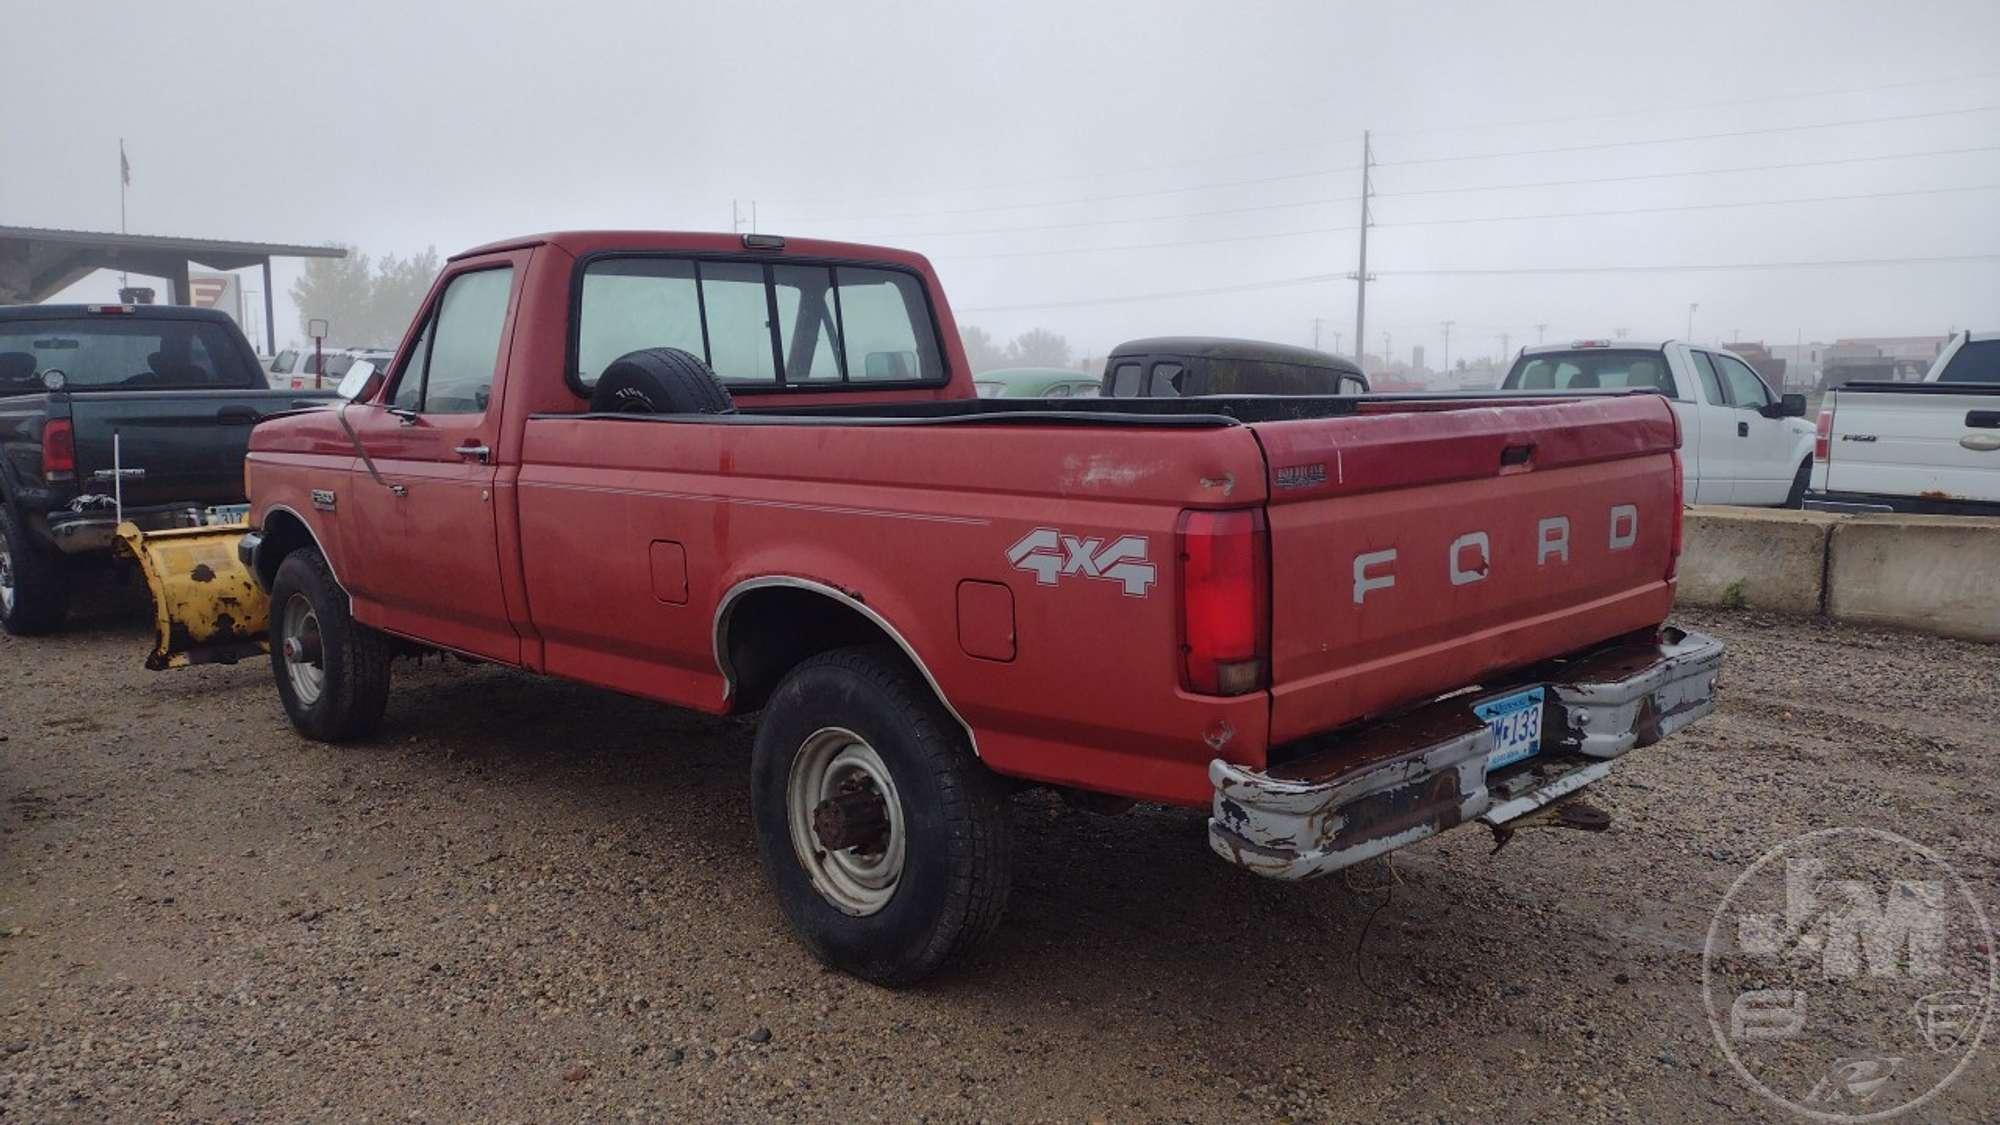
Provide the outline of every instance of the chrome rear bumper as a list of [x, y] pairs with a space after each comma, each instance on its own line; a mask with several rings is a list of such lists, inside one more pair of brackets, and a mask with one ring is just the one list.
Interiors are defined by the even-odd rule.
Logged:
[[[1657, 642], [1620, 644], [1545, 666], [1540, 675], [1494, 683], [1480, 693], [1452, 696], [1366, 727], [1321, 740], [1303, 755], [1262, 773], [1216, 759], [1208, 767], [1214, 794], [1209, 830], [1211, 847], [1220, 857], [1267, 877], [1296, 880], [1335, 872], [1475, 819], [1496, 827], [1575, 793], [1608, 773], [1613, 759], [1659, 741], [1713, 711], [1724, 645], [1707, 636], [1666, 628]], [[1487, 759], [1494, 749], [1492, 733], [1473, 709], [1478, 703], [1539, 685], [1545, 688], [1541, 753], [1488, 774]]]

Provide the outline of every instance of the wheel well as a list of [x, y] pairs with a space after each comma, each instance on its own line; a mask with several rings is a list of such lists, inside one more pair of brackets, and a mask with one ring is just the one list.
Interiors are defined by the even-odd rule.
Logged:
[[732, 684], [731, 709], [743, 711], [759, 709], [790, 669], [810, 657], [833, 649], [895, 641], [888, 632], [862, 612], [815, 590], [792, 586], [768, 586], [746, 591], [729, 604], [719, 625], [718, 651]]
[[257, 578], [261, 587], [267, 591], [271, 589], [278, 569], [284, 558], [300, 547], [316, 546], [317, 542], [303, 520], [287, 510], [273, 510], [266, 515], [262, 528], [263, 542], [256, 558]]

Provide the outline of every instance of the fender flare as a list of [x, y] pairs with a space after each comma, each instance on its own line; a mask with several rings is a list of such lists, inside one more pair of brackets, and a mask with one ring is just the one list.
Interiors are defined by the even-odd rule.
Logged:
[[740, 580], [731, 586], [718, 603], [712, 627], [713, 656], [724, 683], [724, 700], [734, 695], [736, 678], [727, 658], [727, 636], [731, 613], [742, 596], [758, 589], [777, 587], [801, 589], [823, 596], [857, 613], [871, 622], [898, 646], [922, 676], [936, 698], [964, 733], [976, 757], [980, 756], [977, 737], [972, 728], [954, 706], [913, 645], [878, 611], [836, 587], [817, 580], [788, 575], [764, 575]]

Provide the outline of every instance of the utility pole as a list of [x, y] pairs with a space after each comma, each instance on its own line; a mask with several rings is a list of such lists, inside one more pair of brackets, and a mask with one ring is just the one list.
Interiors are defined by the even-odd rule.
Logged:
[[1686, 339], [1688, 343], [1693, 343], [1694, 332], [1693, 327], [1694, 317], [1695, 313], [1698, 308], [1698, 304], [1691, 302], [1688, 306], [1688, 313]]
[[1443, 332], [1443, 370], [1448, 373], [1451, 371], [1449, 346], [1451, 330], [1455, 324], [1455, 320], [1445, 320], [1441, 325]]
[[[740, 208], [738, 200], [732, 198], [732, 232], [742, 232], [745, 220]], [[749, 201], [748, 224], [750, 233], [757, 233], [757, 203], [754, 199]]]
[[1501, 363], [1505, 365], [1511, 353], [1511, 336], [1507, 333], [1501, 333], [1498, 338], [1501, 345]]
[[1319, 351], [1321, 344], [1321, 332], [1323, 317], [1312, 317], [1313, 333], [1313, 348]]
[[1367, 232], [1371, 223], [1370, 202], [1372, 191], [1371, 171], [1372, 163], [1372, 143], [1370, 132], [1365, 130], [1361, 188], [1358, 269], [1352, 276], [1357, 282], [1356, 331], [1357, 346], [1356, 363], [1361, 366], [1365, 349], [1365, 294], [1369, 276], [1367, 270]]
[[1534, 326], [1537, 334], [1537, 345], [1541, 345], [1544, 341], [1545, 330], [1549, 325], [1546, 323], [1539, 323]]
[[1392, 338], [1390, 332], [1384, 331], [1383, 336], [1384, 340], [1383, 363], [1383, 367], [1386, 372], [1391, 363], [1393, 358]]
[[1337, 355], [1341, 353], [1343, 334], [1340, 330], [1335, 330], [1334, 334], [1334, 341], [1333, 354]]

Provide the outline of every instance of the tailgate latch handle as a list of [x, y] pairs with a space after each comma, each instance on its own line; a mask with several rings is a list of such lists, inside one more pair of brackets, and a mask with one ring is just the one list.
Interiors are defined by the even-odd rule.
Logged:
[[260, 416], [255, 410], [237, 407], [218, 410], [216, 417], [217, 422], [223, 425], [248, 425], [253, 424], [260, 420]]
[[1966, 414], [1965, 424], [1968, 428], [1987, 429], [2000, 429], [2000, 411], [1992, 410], [1972, 410]]
[[1503, 448], [1500, 455], [1500, 464], [1503, 468], [1529, 465], [1536, 447], [1531, 443], [1527, 444], [1510, 445]]

